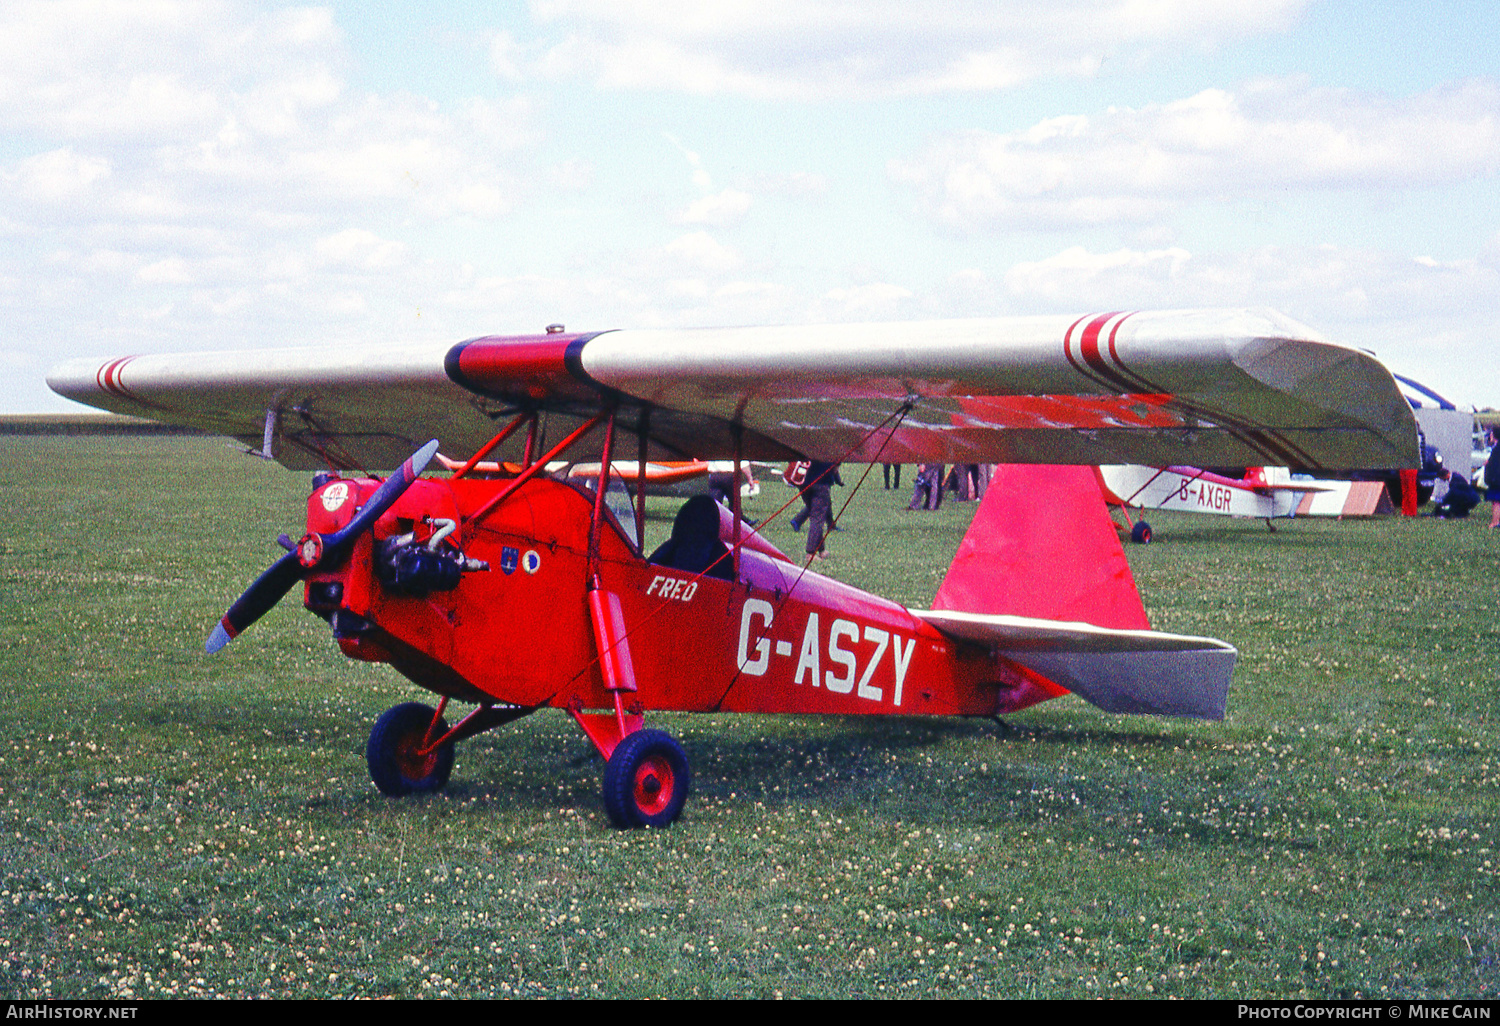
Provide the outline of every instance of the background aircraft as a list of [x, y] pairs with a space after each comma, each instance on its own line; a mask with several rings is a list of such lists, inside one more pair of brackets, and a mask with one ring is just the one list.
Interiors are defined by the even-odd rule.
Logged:
[[1294, 516], [1302, 496], [1327, 490], [1322, 482], [1294, 482], [1285, 467], [1248, 467], [1242, 477], [1232, 477], [1192, 466], [1152, 467], [1134, 465], [1106, 465], [1098, 468], [1100, 484], [1106, 502], [1122, 511], [1133, 542], [1146, 544], [1154, 538], [1151, 526], [1144, 520], [1131, 521], [1129, 509], [1164, 509], [1206, 514], [1264, 519], [1271, 530], [1273, 518]]

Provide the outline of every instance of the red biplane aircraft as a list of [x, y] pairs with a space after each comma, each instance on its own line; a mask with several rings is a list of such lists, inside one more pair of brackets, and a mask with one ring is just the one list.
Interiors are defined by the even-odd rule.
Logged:
[[[1236, 651], [1224, 642], [1151, 631], [1121, 550], [1087, 467], [1116, 462], [1398, 467], [1416, 462], [1414, 417], [1384, 368], [1366, 354], [1318, 340], [1309, 329], [1265, 311], [1184, 311], [935, 323], [573, 333], [477, 338], [451, 347], [426, 345], [145, 356], [63, 365], [48, 380], [59, 393], [95, 406], [235, 436], [294, 469], [315, 469], [304, 535], [230, 606], [206, 645], [214, 653], [250, 626], [296, 585], [348, 657], [386, 663], [441, 698], [437, 708], [400, 703], [377, 720], [366, 747], [371, 778], [386, 795], [439, 789], [448, 781], [456, 742], [546, 707], [567, 710], [605, 756], [604, 806], [618, 827], [665, 825], [677, 818], [689, 790], [690, 766], [675, 739], [642, 723], [650, 710], [994, 716], [1072, 691], [1110, 711], [1221, 717]], [[641, 549], [646, 461], [689, 458], [1072, 465], [1005, 470], [983, 502], [930, 612], [911, 610], [805, 569], [704, 496], [684, 504], [667, 544], [649, 554]], [[599, 465], [635, 458], [634, 533], [607, 507], [605, 479], [588, 489], [541, 472], [588, 436], [599, 439]], [[447, 478], [420, 477], [439, 445], [472, 455]], [[514, 477], [477, 479], [470, 470], [483, 458], [518, 463]], [[450, 728], [444, 716], [453, 700], [476, 707]], [[366, 468], [400, 466], [381, 480]]]

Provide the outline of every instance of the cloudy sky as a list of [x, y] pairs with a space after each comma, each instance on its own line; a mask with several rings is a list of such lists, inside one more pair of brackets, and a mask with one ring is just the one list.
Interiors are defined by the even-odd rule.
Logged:
[[548, 0], [402, 5], [338, 2], [316, 6], [212, 0], [5, 0], [0, 26], [0, 413], [69, 409], [43, 385], [46, 368], [67, 356], [463, 337], [540, 329], [893, 320], [1189, 306], [1272, 306], [1465, 404], [1500, 404], [1500, 4], [1487, 0], [1373, 4], [1351, 0], [901, 0]]

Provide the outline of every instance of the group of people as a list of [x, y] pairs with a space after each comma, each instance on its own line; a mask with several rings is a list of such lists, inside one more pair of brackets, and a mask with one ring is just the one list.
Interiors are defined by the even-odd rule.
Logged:
[[[907, 510], [935, 510], [940, 508], [944, 493], [951, 487], [961, 499], [980, 499], [987, 487], [992, 466], [984, 464], [955, 464], [950, 472], [946, 472], [945, 464], [918, 464], [918, 473], [911, 502]], [[899, 488], [899, 465], [896, 482]]]
[[[826, 541], [829, 533], [838, 529], [832, 510], [831, 487], [843, 485], [838, 464], [815, 461], [802, 461], [789, 464], [783, 476], [786, 483], [801, 490], [803, 508], [790, 519], [794, 532], [808, 524], [808, 533], [805, 548], [807, 555], [819, 559], [827, 558]], [[950, 485], [964, 499], [979, 499], [988, 485], [991, 467], [983, 464], [956, 464], [949, 473], [945, 464], [919, 464], [912, 500], [907, 509], [940, 509], [944, 493]], [[882, 466], [886, 490], [901, 489], [901, 464], [885, 462]]]
[[1491, 451], [1483, 470], [1484, 494], [1464, 476], [1448, 470], [1443, 470], [1442, 477], [1447, 484], [1447, 490], [1436, 504], [1431, 516], [1444, 519], [1457, 519], [1466, 518], [1482, 499], [1488, 499], [1492, 506], [1490, 529], [1500, 528], [1500, 447], [1497, 443], [1497, 433], [1493, 428], [1487, 436]]

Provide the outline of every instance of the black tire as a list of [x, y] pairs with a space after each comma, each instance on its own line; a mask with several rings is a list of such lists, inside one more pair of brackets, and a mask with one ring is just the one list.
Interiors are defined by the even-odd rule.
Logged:
[[[433, 724], [434, 710], [421, 703], [412, 702], [395, 706], [385, 712], [376, 722], [367, 742], [367, 763], [371, 778], [381, 793], [393, 797], [440, 790], [448, 782], [454, 763], [454, 746], [450, 743], [441, 746], [424, 756], [416, 755]], [[433, 738], [440, 737], [448, 731], [447, 723], [439, 717], [433, 729]]]
[[619, 829], [667, 826], [677, 819], [685, 803], [691, 783], [691, 775], [686, 755], [680, 745], [668, 734], [655, 730], [640, 730], [625, 737], [615, 749], [607, 763], [604, 776], [603, 797], [606, 811], [612, 824]]
[[1152, 541], [1153, 535], [1152, 529], [1148, 523], [1144, 521], [1137, 521], [1132, 530], [1131, 535], [1132, 542], [1138, 544], [1148, 544]]

